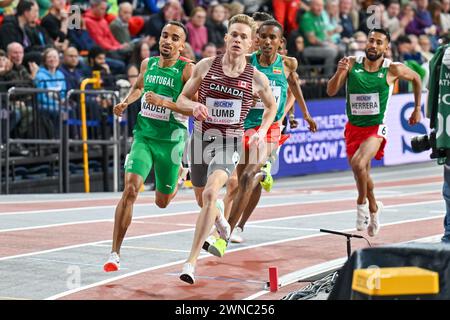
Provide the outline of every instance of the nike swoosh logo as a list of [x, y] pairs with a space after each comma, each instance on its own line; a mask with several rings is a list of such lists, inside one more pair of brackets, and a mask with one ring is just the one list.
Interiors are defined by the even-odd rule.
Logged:
[[360, 73], [365, 71], [361, 69], [360, 69], [354, 71], [357, 73]]
[[212, 75], [211, 78], [212, 80], [216, 80], [221, 79], [224, 77], [219, 77]]
[[166, 187], [171, 188], [173, 187], [170, 185], [166, 185]]

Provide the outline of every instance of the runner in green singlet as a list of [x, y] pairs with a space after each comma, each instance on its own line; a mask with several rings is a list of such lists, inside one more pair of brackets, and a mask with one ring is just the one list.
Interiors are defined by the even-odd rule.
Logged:
[[400, 79], [411, 81], [413, 85], [415, 105], [414, 110], [409, 119], [409, 124], [413, 125], [419, 122], [421, 117], [421, 81], [419, 75], [401, 63], [393, 62], [383, 57], [390, 44], [390, 34], [382, 29], [373, 29], [369, 34], [364, 57], [345, 57], [339, 61], [336, 73], [328, 82], [327, 91], [328, 95], [334, 96], [345, 83], [347, 90], [346, 101], [346, 110], [349, 121], [346, 125], [344, 134], [348, 159], [354, 174], [358, 191], [356, 228], [359, 232], [367, 229], [369, 236], [374, 236], [379, 232], [380, 226], [379, 217], [383, 207], [382, 203], [376, 200], [374, 194], [374, 185], [370, 175], [370, 166], [372, 157], [379, 160], [383, 157], [387, 134], [387, 128], [384, 122], [385, 113], [388, 106], [394, 82]]
[[175, 196], [177, 192], [181, 161], [187, 135], [188, 117], [193, 112], [177, 108], [176, 101], [185, 84], [192, 74], [193, 65], [179, 55], [183, 49], [187, 36], [186, 28], [179, 22], [171, 21], [166, 24], [162, 31], [159, 44], [160, 56], [146, 59], [142, 62], [139, 75], [137, 81], [123, 101], [114, 107], [114, 113], [119, 117], [128, 105], [141, 98], [141, 109], [133, 132], [134, 140], [130, 152], [125, 161], [125, 185], [122, 197], [116, 208], [112, 249], [109, 259], [104, 265], [104, 272], [119, 271], [120, 265], [119, 257], [121, 244], [132, 219], [132, 211], [139, 191], [153, 166], [155, 171], [156, 189], [155, 202], [158, 207], [165, 208]]

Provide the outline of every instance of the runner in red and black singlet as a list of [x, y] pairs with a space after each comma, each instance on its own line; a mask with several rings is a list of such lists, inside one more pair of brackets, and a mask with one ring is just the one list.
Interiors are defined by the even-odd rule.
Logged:
[[[219, 190], [224, 186], [239, 160], [242, 144], [242, 137], [244, 133], [243, 123], [247, 114], [253, 103], [253, 96], [258, 95], [266, 107], [260, 129], [250, 138], [251, 144], [258, 145], [262, 143], [267, 131], [275, 118], [277, 106], [266, 76], [248, 64], [245, 56], [252, 44], [252, 33], [256, 26], [252, 18], [246, 15], [237, 15], [230, 19], [228, 31], [225, 37], [226, 51], [224, 55], [201, 60], [194, 68], [191, 79], [187, 83], [178, 99], [177, 104], [182, 108], [193, 109], [193, 113], [196, 120], [194, 131], [191, 136], [189, 157], [191, 170], [191, 177], [198, 204], [202, 208], [197, 220], [193, 242], [190, 254], [183, 268], [180, 279], [191, 284], [195, 283], [194, 270], [197, 259], [203, 244], [213, 225], [215, 224], [222, 241], [227, 242], [230, 234], [230, 227], [224, 216], [223, 201], [218, 199]], [[197, 92], [199, 93], [199, 102], [193, 101]]]
[[215, 58], [208, 72], [202, 82], [199, 89], [199, 102], [207, 106], [209, 111], [209, 117], [204, 121], [195, 121], [195, 131], [204, 133], [211, 129], [218, 129], [223, 137], [241, 137], [244, 132], [243, 123], [249, 111], [253, 104], [252, 87], [252, 83], [254, 68], [250, 63], [246, 65], [244, 71], [237, 77], [230, 77], [225, 74], [222, 68], [222, 64], [223, 54]]

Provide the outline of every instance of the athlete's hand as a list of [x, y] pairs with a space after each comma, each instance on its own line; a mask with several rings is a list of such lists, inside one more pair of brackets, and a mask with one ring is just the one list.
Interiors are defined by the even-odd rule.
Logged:
[[420, 122], [421, 118], [421, 110], [419, 109], [414, 109], [414, 110], [410, 117], [408, 122], [409, 122], [410, 125], [414, 125]]
[[114, 106], [113, 111], [116, 116], [121, 117], [124, 110], [128, 107], [128, 103], [124, 102], [122, 102]]
[[311, 132], [316, 132], [317, 130], [317, 125], [315, 121], [310, 117], [309, 116], [305, 118], [305, 121], [307, 121], [309, 126], [310, 127], [308, 127]]
[[343, 57], [338, 63], [337, 71], [344, 71], [348, 72], [349, 71], [350, 63], [350, 59], [347, 57]]
[[264, 139], [266, 135], [267, 134], [259, 131], [257, 131], [252, 135], [250, 136], [249, 141], [248, 143], [250, 147], [253, 146], [259, 147], [261, 145], [265, 142]]
[[207, 119], [208, 115], [208, 108], [204, 105], [200, 103], [197, 103], [193, 109], [193, 116], [194, 116], [196, 120], [203, 121]]
[[289, 119], [290, 128], [293, 129], [297, 128], [298, 126], [298, 122], [294, 117], [293, 119]]
[[154, 93], [150, 91], [145, 94], [145, 99], [146, 103], [150, 105], [163, 106], [163, 99]]

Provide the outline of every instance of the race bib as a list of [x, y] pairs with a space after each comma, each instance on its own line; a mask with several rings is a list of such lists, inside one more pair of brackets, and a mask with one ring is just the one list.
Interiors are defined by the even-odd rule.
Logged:
[[381, 136], [385, 138], [387, 137], [388, 129], [389, 128], [385, 125], [379, 125], [378, 128], [377, 135]]
[[350, 99], [351, 115], [379, 115], [380, 111], [379, 93], [373, 93], [369, 94], [350, 94]]
[[[279, 86], [271, 86], [272, 92], [274, 97], [277, 104], [277, 110], [278, 108], [280, 103], [281, 93], [281, 87]], [[264, 109], [264, 105], [260, 98], [258, 100], [254, 107], [256, 109]]]
[[[141, 105], [141, 109], [140, 113], [142, 117], [150, 118], [163, 121], [169, 121], [171, 112], [171, 110], [167, 108], [151, 104], [149, 106], [149, 104], [145, 102], [145, 95], [143, 95], [141, 99], [142, 104]], [[164, 99], [165, 100], [172, 101], [172, 98], [156, 94], [158, 96]]]
[[242, 100], [236, 99], [217, 99], [206, 97], [206, 105], [208, 109], [209, 117], [204, 121], [208, 123], [219, 124], [236, 124], [240, 122], [240, 117], [242, 104]]

